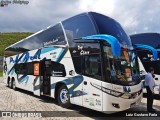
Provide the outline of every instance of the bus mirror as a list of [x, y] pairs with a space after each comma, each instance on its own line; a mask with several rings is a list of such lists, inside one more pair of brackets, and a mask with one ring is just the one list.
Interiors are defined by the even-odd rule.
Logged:
[[158, 80], [158, 78], [155, 78], [155, 80]]

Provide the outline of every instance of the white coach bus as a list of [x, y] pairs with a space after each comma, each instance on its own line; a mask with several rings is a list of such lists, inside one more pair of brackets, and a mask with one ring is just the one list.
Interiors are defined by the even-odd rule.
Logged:
[[99, 111], [106, 112], [116, 112], [128, 109], [141, 102], [142, 94], [142, 84], [138, 75], [139, 69], [137, 59], [134, 53], [130, 39], [122, 28], [118, 22], [106, 16], [93, 12], [88, 12], [72, 17], [57, 24], [49, 27], [30, 36], [10, 46], [5, 49], [4, 68], [4, 82], [10, 87], [14, 89], [19, 88], [29, 91], [38, 96], [45, 95], [56, 99], [61, 106], [66, 108], [73, 104], [82, 106]]
[[[138, 34], [135, 34], [130, 36], [131, 40], [133, 44], [143, 44], [148, 45], [157, 51], [157, 54], [156, 52], [154, 53], [158, 55], [157, 61], [153, 59], [153, 55], [151, 51], [147, 50], [137, 51], [137, 54], [139, 58], [139, 68], [143, 75], [145, 75], [147, 72], [149, 68], [149, 67], [153, 67], [155, 71], [154, 77], [155, 83], [154, 93], [157, 94], [159, 94], [160, 77], [160, 34], [158, 33], [142, 33]], [[144, 89], [144, 92], [146, 92], [146, 89]]]

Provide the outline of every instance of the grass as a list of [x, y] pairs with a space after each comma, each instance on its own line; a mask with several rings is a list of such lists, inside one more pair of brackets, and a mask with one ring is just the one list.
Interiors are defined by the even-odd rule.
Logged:
[[0, 72], [0, 77], [4, 76], [3, 75], [3, 72]]
[[19, 33], [21, 32], [16, 32], [14, 33], [0, 33], [0, 56], [3, 56], [4, 50], [4, 49], [10, 45], [15, 43], [16, 42], [20, 41], [20, 40], [25, 38], [31, 35], [32, 34], [34, 33], [25, 32]]

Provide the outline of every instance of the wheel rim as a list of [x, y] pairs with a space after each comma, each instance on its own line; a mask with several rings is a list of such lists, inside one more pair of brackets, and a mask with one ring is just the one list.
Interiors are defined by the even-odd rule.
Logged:
[[60, 99], [63, 104], [67, 103], [69, 101], [69, 97], [68, 90], [66, 89], [62, 89], [60, 93]]

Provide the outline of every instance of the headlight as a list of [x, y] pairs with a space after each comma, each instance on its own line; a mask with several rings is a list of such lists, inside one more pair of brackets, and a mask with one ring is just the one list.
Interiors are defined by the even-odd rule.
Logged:
[[128, 99], [133, 99], [137, 97], [142, 93], [142, 89], [137, 92], [133, 93], [124, 93], [121, 97], [121, 98]]
[[129, 99], [131, 96], [131, 94], [129, 93], [124, 93], [121, 97], [125, 99]]
[[113, 96], [120, 97], [123, 93], [112, 90], [111, 90], [107, 88], [102, 87], [102, 91]]
[[117, 96], [115, 97], [120, 97], [123, 93], [111, 90], [110, 93], [112, 95]]

